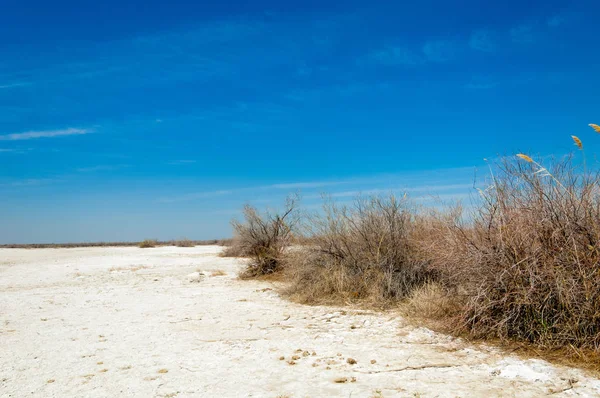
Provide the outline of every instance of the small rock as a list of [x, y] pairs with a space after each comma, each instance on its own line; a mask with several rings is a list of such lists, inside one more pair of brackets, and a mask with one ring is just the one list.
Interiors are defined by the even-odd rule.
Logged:
[[347, 361], [345, 361], [349, 364], [353, 365], [357, 363], [357, 361], [355, 359], [351, 358], [347, 358]]
[[295, 361], [295, 360], [299, 360], [301, 358], [299, 356], [295, 355], [296, 356], [292, 356], [292, 360]]
[[163, 369], [165, 368], [158, 370], [158, 373], [163, 374], [168, 373], [168, 369]]
[[311, 355], [314, 356], [316, 356], [317, 355], [315, 351], [313, 351]]
[[190, 283], [200, 283], [204, 275], [202, 273], [198, 272], [194, 272], [192, 273], [187, 275], [187, 278]]
[[280, 356], [279, 359], [279, 360], [283, 360], [286, 358], [284, 356]]
[[306, 357], [311, 355], [310, 354], [308, 351], [304, 351], [302, 354], [302, 356]]
[[345, 383], [349, 380], [348, 379], [347, 377], [338, 377], [333, 380], [335, 384], [336, 383]]
[[46, 381], [48, 382], [46, 383], [50, 383], [48, 384], [53, 383], [55, 382], [55, 379], [50, 379]]
[[351, 380], [349, 380], [353, 383], [356, 382], [356, 377], [351, 377]]
[[293, 360], [291, 360], [287, 362], [289, 363], [287, 364], [291, 365], [295, 365], [297, 363]]
[[374, 359], [373, 358], [370, 362], [371, 364], [375, 364], [377, 361]]

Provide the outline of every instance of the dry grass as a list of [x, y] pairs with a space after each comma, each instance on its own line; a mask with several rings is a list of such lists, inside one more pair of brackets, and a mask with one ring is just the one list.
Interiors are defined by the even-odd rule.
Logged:
[[261, 214], [256, 208], [248, 205], [244, 207], [244, 222], [232, 221], [235, 234], [233, 241], [233, 247], [241, 253], [247, 254], [250, 260], [245, 270], [239, 276], [243, 278], [249, 278], [272, 274], [280, 270], [282, 266], [283, 252], [288, 245], [292, 235], [292, 231], [297, 221], [297, 197], [291, 195], [286, 201], [283, 211], [279, 213], [266, 212]]
[[184, 239], [177, 240], [172, 242], [174, 246], [179, 247], [194, 247], [196, 246], [195, 242], [186, 238], [182, 238]]
[[141, 248], [153, 248], [157, 246], [159, 241], [151, 239], [146, 239], [138, 244], [138, 247]]
[[221, 270], [213, 270], [210, 275], [213, 277], [223, 276], [227, 276], [227, 273], [225, 271]]
[[459, 297], [448, 292], [441, 284], [434, 282], [430, 282], [413, 290], [407, 298], [401, 305], [402, 312], [407, 316], [414, 319], [423, 319], [437, 321], [443, 320], [454, 317], [459, 314], [462, 307]]
[[550, 168], [544, 168], [532, 159], [518, 156], [526, 162], [505, 160], [494, 169], [493, 188], [482, 195], [482, 203], [470, 217], [472, 221], [466, 224], [457, 219], [449, 226], [436, 246], [434, 261], [439, 269], [443, 270], [449, 282], [463, 289], [466, 298], [459, 327], [476, 337], [491, 337], [527, 341], [543, 347], [569, 347], [600, 350], [600, 205], [599, 174], [577, 171], [572, 158], [556, 162]]
[[[585, 163], [584, 142], [577, 136], [571, 136], [573, 141], [583, 159], [568, 157], [543, 166], [533, 157], [522, 153], [490, 165], [490, 186], [480, 194], [467, 213], [458, 205], [443, 211], [416, 209], [407, 198], [373, 197], [357, 200], [353, 206], [337, 206], [328, 202], [322, 213], [303, 219], [301, 233], [293, 237], [290, 228], [276, 229], [285, 224], [280, 217], [261, 217], [254, 208], [246, 208], [246, 224], [234, 224], [237, 234], [232, 246], [253, 258], [247, 276], [271, 274], [277, 271], [289, 282], [286, 292], [292, 299], [305, 303], [359, 303], [379, 307], [399, 304], [407, 316], [422, 319], [447, 331], [476, 340], [496, 341], [512, 347], [521, 345], [547, 359], [568, 358], [579, 364], [600, 365], [600, 171], [590, 171]], [[295, 242], [303, 246], [296, 248], [286, 247]], [[600, 126], [592, 124], [594, 130], [600, 134]]]
[[149, 266], [141, 265], [137, 266], [131, 267], [111, 267], [109, 270], [109, 272], [119, 272], [126, 271], [135, 272], [143, 269], [147, 269], [150, 268]]
[[247, 247], [237, 240], [233, 239], [223, 245], [226, 247], [220, 252], [220, 257], [224, 257], [237, 258], [248, 257], [250, 254]]
[[393, 196], [385, 197], [358, 198], [352, 207], [339, 207], [327, 200], [323, 212], [309, 218], [305, 223], [305, 233], [312, 244], [300, 250], [290, 251], [285, 260], [286, 272], [290, 276], [291, 284], [287, 292], [295, 300], [305, 303], [323, 303], [357, 301], [367, 301], [373, 304], [388, 304], [405, 298], [412, 290], [436, 278], [421, 249], [418, 237], [422, 232], [422, 221], [416, 214], [415, 208], [407, 198], [397, 198]]

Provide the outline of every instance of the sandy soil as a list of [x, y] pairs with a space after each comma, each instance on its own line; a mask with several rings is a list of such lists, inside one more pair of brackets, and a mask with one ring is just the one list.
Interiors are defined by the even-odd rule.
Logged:
[[504, 356], [493, 349], [474, 348], [458, 340], [407, 324], [402, 318], [391, 313], [382, 314], [327, 307], [311, 307], [294, 304], [280, 298], [269, 283], [240, 281], [235, 276], [242, 262], [217, 257], [220, 247], [153, 248], [4, 249], [0, 251], [0, 397], [410, 397], [505, 397], [562, 396], [600, 396], [600, 380], [588, 377], [578, 370], [554, 366], [540, 360], [525, 360]]

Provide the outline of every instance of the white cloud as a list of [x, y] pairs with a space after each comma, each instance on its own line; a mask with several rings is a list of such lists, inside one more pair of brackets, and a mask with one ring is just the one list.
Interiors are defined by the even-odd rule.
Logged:
[[168, 162], [167, 164], [172, 165], [178, 165], [189, 164], [193, 164], [197, 162], [196, 160], [189, 160], [183, 159], [185, 160], [177, 160]]
[[19, 187], [36, 186], [50, 184], [55, 182], [59, 182], [61, 180], [49, 178], [42, 178], [40, 179], [28, 179], [18, 180], [6, 183], [0, 183], [0, 187]]
[[[448, 193], [452, 191], [464, 191], [472, 188], [472, 183], [461, 183], [465, 178], [470, 180], [473, 167], [447, 169], [433, 170], [404, 174], [386, 174], [358, 177], [349, 177], [345, 179], [281, 183], [250, 187], [233, 188], [225, 190], [186, 193], [169, 197], [157, 198], [158, 202], [168, 203], [198, 200], [230, 195], [235, 195], [238, 199], [248, 193], [254, 196], [259, 193], [271, 193], [271, 197], [277, 191], [284, 193], [301, 189], [310, 194], [301, 196], [306, 199], [315, 199], [322, 196], [317, 190], [321, 188], [351, 185], [351, 190], [343, 191], [336, 191], [331, 188], [325, 190], [333, 197], [354, 197], [360, 194], [373, 195], [394, 192], [417, 194], [435, 194]], [[255, 197], [254, 201], [260, 199]], [[452, 183], [450, 181], [460, 181]]]
[[318, 188], [327, 186], [343, 184], [346, 181], [316, 181], [314, 182], [302, 182], [290, 183], [276, 184], [265, 186], [259, 187], [259, 189], [289, 189], [314, 188]]
[[498, 86], [500, 84], [497, 82], [484, 79], [473, 79], [472, 81], [465, 85], [465, 88], [472, 90], [485, 90], [494, 88]]
[[68, 129], [56, 130], [33, 131], [3, 135], [0, 135], [0, 141], [6, 141], [27, 140], [41, 138], [47, 138], [64, 136], [79, 135], [89, 134], [93, 131], [89, 129], [73, 128], [66, 128]]
[[535, 42], [534, 29], [532, 25], [528, 24], [523, 24], [510, 29], [509, 33], [513, 42], [521, 44], [530, 44]]
[[456, 46], [454, 42], [447, 40], [435, 40], [426, 42], [422, 50], [428, 60], [433, 62], [442, 63], [447, 62], [451, 60], [455, 57], [456, 50]]
[[16, 82], [12, 83], [0, 84], [0, 89], [4, 89], [18, 87], [29, 86], [33, 84], [30, 82]]
[[549, 18], [548, 18], [546, 22], [548, 26], [553, 28], [556, 27], [557, 27], [565, 23], [566, 19], [564, 16], [560, 15], [556, 15]]
[[120, 169], [126, 167], [128, 167], [128, 165], [96, 165], [98, 166], [84, 167], [76, 169], [77, 172], [87, 172], [106, 171], [110, 171]]
[[221, 196], [232, 194], [235, 191], [223, 190], [215, 191], [200, 192], [187, 194], [176, 196], [160, 198], [156, 201], [166, 203], [189, 201], [198, 199], [202, 199]]
[[[421, 194], [427, 197], [432, 196], [440, 196], [443, 192], [447, 193], [443, 195], [460, 195], [446, 192], [451, 191], [455, 191], [455, 190], [463, 192], [472, 189], [473, 185], [472, 183], [470, 184], [455, 184], [419, 185], [408, 187], [393, 187], [364, 190], [357, 190], [337, 192], [326, 194], [326, 197], [337, 198], [354, 198], [362, 196], [379, 195], [383, 194], [383, 195], [395, 193], [396, 194], [412, 194], [416, 193]], [[314, 199], [319, 198], [323, 195], [308, 195], [306, 199]]]
[[368, 57], [369, 61], [385, 65], [418, 65], [423, 63], [426, 61], [421, 56], [406, 48], [397, 46], [391, 46], [371, 53]]
[[469, 40], [469, 46], [473, 49], [478, 51], [487, 52], [491, 52], [495, 51], [495, 44], [492, 39], [490, 31], [484, 30], [480, 30], [472, 33], [472, 34]]

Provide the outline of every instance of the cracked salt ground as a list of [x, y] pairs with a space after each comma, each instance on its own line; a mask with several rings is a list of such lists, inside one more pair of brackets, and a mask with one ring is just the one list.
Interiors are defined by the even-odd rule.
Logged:
[[503, 355], [493, 348], [470, 346], [460, 340], [411, 325], [395, 314], [328, 307], [301, 306], [281, 299], [269, 282], [239, 281], [235, 276], [242, 262], [218, 257], [219, 247], [163, 248], [107, 248], [0, 250], [0, 331], [0, 397], [199, 397], [276, 397], [280, 396], [299, 397], [476, 397], [600, 396], [600, 382], [578, 370], [551, 365], [541, 360], [525, 360]]

